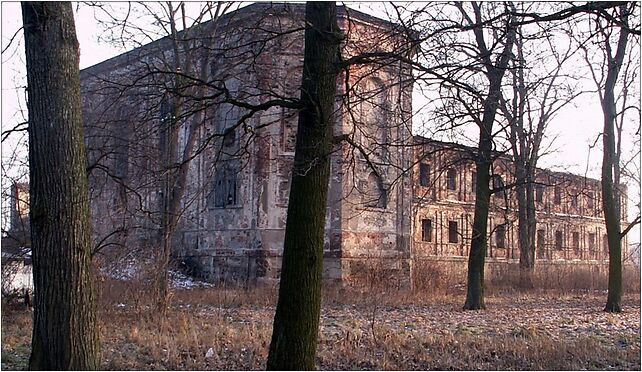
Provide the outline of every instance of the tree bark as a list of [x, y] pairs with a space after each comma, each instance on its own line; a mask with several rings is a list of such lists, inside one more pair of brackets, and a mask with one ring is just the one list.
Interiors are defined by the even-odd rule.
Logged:
[[[621, 312], [621, 300], [623, 291], [622, 280], [622, 262], [620, 201], [618, 189], [619, 185], [614, 185], [614, 170], [620, 166], [616, 161], [615, 134], [614, 126], [617, 114], [614, 91], [620, 69], [622, 65], [629, 33], [626, 28], [620, 28], [620, 32], [615, 56], [608, 56], [608, 68], [602, 103], [604, 117], [602, 178], [601, 182], [602, 190], [602, 200], [609, 247], [609, 273], [607, 302], [604, 311], [611, 312]], [[623, 23], [627, 24], [627, 5], [619, 6]]]
[[516, 172], [516, 189], [518, 205], [518, 237], [520, 252], [520, 260], [519, 264], [520, 272], [519, 287], [527, 289], [533, 288], [533, 277], [535, 265], [535, 245], [536, 223], [534, 192], [532, 176], [534, 173], [534, 169], [529, 169], [528, 165], [521, 158], [516, 160], [515, 166]]
[[301, 98], [304, 107], [299, 114], [294, 164], [288, 208], [279, 294], [267, 364], [268, 370], [314, 370], [320, 310], [324, 233], [333, 131], [333, 115], [338, 71], [340, 35], [336, 20], [336, 5], [332, 2], [307, 2], [306, 9], [305, 46]]
[[92, 286], [90, 233], [85, 150], [82, 125], [79, 71], [79, 53], [71, 3], [44, 2], [40, 3], [22, 3], [27, 71], [29, 124], [30, 214], [34, 280], [34, 304], [32, 350], [28, 369], [37, 370], [94, 370], [99, 368], [98, 334], [96, 323], [95, 294]]
[[[482, 118], [479, 124], [479, 140], [476, 164], [477, 181], [476, 186], [476, 196], [472, 230], [472, 237], [468, 263], [467, 286], [467, 295], [463, 308], [467, 310], [485, 309], [484, 298], [484, 270], [487, 247], [487, 231], [490, 195], [490, 171], [493, 161], [492, 147], [493, 141], [493, 125], [501, 97], [501, 83], [509, 62], [509, 59], [516, 35], [515, 29], [508, 26], [504, 48], [496, 63], [492, 62], [485, 44], [483, 31], [479, 27], [474, 29], [477, 43], [483, 58], [489, 83], [488, 95], [484, 101]], [[477, 23], [481, 21], [480, 9], [473, 2]]]

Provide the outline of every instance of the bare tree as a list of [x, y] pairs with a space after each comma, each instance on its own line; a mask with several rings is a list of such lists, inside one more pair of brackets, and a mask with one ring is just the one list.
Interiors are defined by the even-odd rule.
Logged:
[[[509, 73], [512, 78], [512, 83], [506, 98], [501, 97], [500, 108], [507, 121], [508, 140], [513, 156], [515, 179], [514, 185], [518, 204], [518, 230], [520, 254], [520, 286], [527, 288], [533, 287], [532, 278], [535, 267], [536, 233], [537, 229], [535, 188], [545, 186], [535, 180], [538, 161], [543, 154], [542, 147], [548, 125], [558, 111], [571, 102], [581, 93], [569, 82], [573, 77], [565, 76], [564, 68], [576, 50], [567, 36], [557, 32], [549, 26], [535, 27], [535, 30], [527, 31], [525, 26], [519, 26], [515, 45], [517, 54]], [[565, 46], [563, 40], [568, 40]]]
[[78, 63], [79, 54], [71, 3], [22, 3], [24, 27], [28, 90], [29, 130], [30, 212], [35, 292], [32, 349], [29, 364], [29, 369], [98, 369], [100, 365], [94, 291], [92, 287], [89, 212], [81, 111], [81, 105]]
[[[623, 126], [626, 121], [626, 113], [636, 105], [629, 107], [627, 91], [631, 88], [631, 78], [639, 73], [639, 59], [633, 60], [627, 56], [640, 46], [630, 46], [633, 35], [632, 31], [635, 27], [635, 22], [639, 22], [639, 7], [637, 3], [622, 3], [616, 8], [592, 19], [594, 30], [589, 41], [594, 41], [602, 51], [601, 60], [594, 62], [591, 57], [595, 55], [593, 51], [582, 45], [586, 61], [596, 86], [604, 115], [602, 179], [602, 200], [607, 232], [609, 249], [609, 278], [608, 293], [605, 311], [612, 312], [622, 312], [621, 301], [623, 289], [622, 280], [622, 241], [628, 231], [640, 221], [639, 217], [622, 230], [622, 217], [621, 164]], [[623, 82], [619, 82], [621, 69], [627, 60]]]
[[[509, 67], [516, 36], [516, 29], [511, 24], [512, 18], [510, 14], [513, 9], [511, 4], [454, 3], [441, 5], [436, 9], [422, 9], [424, 13], [429, 12], [433, 14], [431, 22], [435, 23], [425, 37], [430, 47], [418, 53], [428, 61], [432, 74], [431, 79], [438, 80], [443, 114], [447, 127], [461, 126], [467, 123], [474, 123], [479, 131], [477, 150], [474, 156], [476, 168], [476, 194], [468, 268], [468, 288], [464, 309], [481, 309], [485, 307], [483, 299], [484, 277], [484, 266], [487, 247], [489, 203], [492, 190], [490, 186], [492, 161], [498, 156], [495, 151], [494, 138], [494, 126], [499, 106], [504, 75]], [[447, 48], [449, 53], [443, 52]]]
[[288, 209], [279, 293], [267, 366], [268, 370], [301, 369], [310, 370], [315, 368], [315, 359], [321, 300], [321, 281], [326, 203], [330, 173], [330, 155], [333, 143], [334, 106], [337, 83], [339, 50], [341, 33], [337, 25], [336, 4], [309, 2], [306, 6], [306, 24], [304, 58], [301, 97], [304, 107], [299, 113], [295, 157]]
[[[187, 195], [190, 164], [203, 149], [202, 134], [208, 108], [212, 97], [206, 98], [211, 89], [207, 84], [216, 55], [208, 52], [214, 49], [213, 42], [217, 34], [218, 18], [232, 8], [233, 2], [208, 2], [199, 7], [194, 14], [188, 14], [185, 3], [166, 2], [161, 4], [136, 3], [127, 5], [131, 12], [116, 12], [107, 4], [95, 4], [109, 18], [103, 22], [105, 29], [112, 32], [110, 41], [138, 46], [143, 42], [152, 40], [159, 35], [164, 36], [164, 46], [152, 51], [136, 72], [137, 78], [132, 82], [123, 82], [121, 77], [106, 77], [107, 87], [117, 90], [106, 95], [110, 101], [120, 96], [121, 100], [108, 103], [106, 107], [120, 106], [122, 126], [139, 133], [148, 132], [150, 123], [160, 119], [160, 144], [157, 159], [146, 159], [157, 164], [152, 167], [148, 183], [136, 187], [140, 180], [127, 177], [127, 154], [130, 148], [138, 146], [129, 138], [124, 138], [111, 145], [99, 144], [92, 147], [90, 169], [104, 172], [120, 186], [123, 206], [127, 208], [132, 198], [141, 200], [147, 192], [144, 185], [156, 185], [159, 189], [159, 213], [152, 218], [159, 227], [153, 243], [156, 268], [155, 289], [158, 309], [166, 309], [169, 297], [168, 274], [172, 242], [186, 204], [190, 204], [193, 196]], [[132, 13], [150, 18], [160, 29], [150, 34], [145, 25], [134, 19]], [[150, 98], [150, 93], [156, 103], [143, 110], [132, 107], [141, 105], [141, 100]], [[113, 233], [131, 233], [131, 224], [106, 233], [104, 238], [110, 238]], [[111, 167], [101, 164], [116, 151], [116, 158], [123, 160]], [[148, 214], [155, 208], [139, 204], [132, 209]], [[88, 94], [100, 95], [100, 89], [89, 88]], [[140, 118], [142, 123], [132, 124], [132, 116]], [[211, 37], [201, 37], [205, 31], [211, 33]], [[216, 95], [223, 96], [224, 90], [220, 89]], [[155, 156], [148, 153], [142, 157]]]

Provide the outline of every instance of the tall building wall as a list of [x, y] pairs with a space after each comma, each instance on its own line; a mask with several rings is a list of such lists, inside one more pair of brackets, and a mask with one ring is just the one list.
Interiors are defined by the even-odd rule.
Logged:
[[[94, 240], [109, 249], [151, 257], [160, 245], [160, 224], [162, 219], [166, 155], [173, 145], [165, 129], [169, 125], [179, 126], [174, 151], [180, 153], [194, 129], [196, 155], [188, 162], [186, 192], [181, 200], [179, 224], [172, 240], [172, 257], [189, 265], [197, 274], [212, 280], [252, 281], [279, 276], [298, 116], [296, 109], [277, 105], [250, 113], [252, 108], [224, 101], [229, 98], [254, 105], [272, 100], [292, 101], [299, 93], [303, 55], [303, 4], [279, 5], [264, 3], [251, 5], [223, 17], [217, 24], [204, 24], [195, 36], [205, 44], [192, 52], [198, 62], [193, 64], [191, 74], [209, 82], [206, 87], [182, 88], [198, 99], [182, 99], [172, 92], [174, 79], [182, 73], [167, 63], [172, 45], [167, 37], [82, 71], [83, 106], [89, 162]], [[380, 283], [407, 285], [422, 267], [416, 262], [429, 259], [462, 261], [468, 255], [475, 194], [473, 189], [474, 149], [412, 137], [412, 87], [410, 66], [399, 63], [354, 64], [342, 71], [337, 87], [334, 135], [337, 142], [332, 152], [324, 250], [324, 277], [345, 282], [359, 281], [375, 274]], [[537, 179], [544, 187], [537, 209], [543, 244], [537, 246], [537, 258], [542, 261], [605, 261], [598, 181], [541, 170]], [[408, 41], [399, 36], [392, 24], [358, 12], [339, 7], [338, 23], [347, 35], [341, 51], [344, 61], [363, 52], [396, 52]], [[512, 190], [493, 196], [489, 221], [489, 260], [514, 262], [518, 259], [516, 203]], [[505, 185], [513, 181], [511, 161], [504, 157], [495, 162], [494, 171]]]

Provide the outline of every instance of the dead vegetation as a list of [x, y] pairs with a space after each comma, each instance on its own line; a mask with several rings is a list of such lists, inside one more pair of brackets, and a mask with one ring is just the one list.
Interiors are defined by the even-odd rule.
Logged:
[[[523, 292], [507, 289], [488, 289], [486, 311], [462, 311], [461, 307], [464, 296], [463, 289], [406, 292], [375, 287], [359, 290], [327, 286], [325, 291], [316, 367], [323, 370], [350, 369], [443, 370], [531, 370], [592, 369], [640, 370], [640, 294], [625, 294], [624, 314], [610, 314], [602, 311], [606, 294], [602, 291], [577, 290], [568, 292], [542, 290]], [[103, 368], [111, 370], [251, 370], [264, 369], [269, 344], [276, 291], [272, 286], [247, 290], [242, 288], [200, 288], [175, 290], [171, 307], [164, 318], [154, 312], [144, 286], [130, 282], [107, 280], [100, 285], [100, 326]], [[30, 311], [18, 302], [4, 302], [2, 310], [2, 369], [25, 369], [28, 361], [31, 326]]]

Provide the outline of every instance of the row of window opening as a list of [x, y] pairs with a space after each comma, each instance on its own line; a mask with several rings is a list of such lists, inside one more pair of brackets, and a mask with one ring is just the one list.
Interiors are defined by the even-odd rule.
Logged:
[[[495, 239], [495, 246], [499, 248], [507, 248], [506, 235], [507, 230], [505, 224], [501, 224], [496, 226], [494, 233]], [[433, 224], [431, 219], [422, 219], [422, 242], [433, 242]], [[459, 243], [458, 221], [448, 221], [448, 243]], [[555, 230], [554, 235], [554, 245], [555, 249], [560, 250], [564, 249], [564, 232], [560, 230]], [[590, 251], [597, 251], [597, 233], [587, 233], [587, 246]], [[571, 232], [571, 249], [580, 250], [580, 232]], [[537, 245], [542, 250], [545, 246], [545, 229], [537, 229]], [[607, 237], [605, 234], [603, 246], [608, 248]]]
[[[419, 181], [420, 185], [425, 187], [430, 186], [430, 180], [431, 168], [429, 164], [424, 163], [420, 163], [419, 169], [420, 169]], [[457, 170], [454, 168], [449, 168], [446, 172], [446, 189], [453, 191], [457, 190]], [[540, 203], [544, 201], [544, 185], [539, 184], [535, 186], [535, 201]], [[555, 185], [553, 199], [554, 204], [559, 205], [562, 201], [562, 192], [561, 187]], [[500, 175], [495, 175], [492, 177], [493, 183], [493, 188], [499, 190], [505, 186], [503, 180]], [[592, 209], [594, 206], [594, 197], [593, 192], [586, 192], [587, 207]], [[471, 192], [476, 193], [477, 176], [476, 172], [471, 172]], [[575, 208], [578, 204], [579, 194], [571, 195], [571, 205]]]

